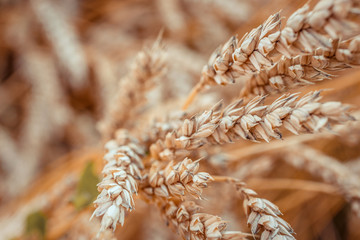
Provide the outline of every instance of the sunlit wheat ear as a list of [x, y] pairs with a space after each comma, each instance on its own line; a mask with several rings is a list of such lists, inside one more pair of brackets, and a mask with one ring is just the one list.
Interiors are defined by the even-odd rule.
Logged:
[[349, 114], [349, 107], [338, 102], [327, 102], [323, 103], [319, 102], [320, 98], [320, 91], [310, 93], [299, 99], [296, 94], [286, 94], [277, 99], [270, 105], [263, 104], [265, 98], [260, 96], [253, 98], [248, 104], [243, 105], [241, 100], [236, 101], [221, 110], [216, 106], [211, 110], [205, 112], [197, 116], [185, 120], [182, 126], [177, 130], [167, 134], [165, 138], [158, 141], [150, 147], [150, 151], [153, 157], [167, 160], [182, 157], [188, 151], [195, 150], [205, 145], [214, 145], [233, 142], [243, 139], [245, 140], [258, 141], [264, 140], [268, 142], [272, 139], [278, 139], [282, 138], [282, 127], [295, 134], [306, 133], [314, 133], [322, 130], [331, 128], [333, 125], [342, 123], [353, 119]]
[[[234, 36], [229, 39], [227, 43], [215, 50], [212, 54], [207, 64], [203, 67], [202, 74], [200, 81], [194, 88], [190, 94], [183, 107], [184, 110], [188, 107], [198, 93], [206, 87], [212, 85], [225, 85], [235, 83], [236, 78], [253, 72], [253, 69], [259, 68], [258, 61], [265, 62], [269, 67], [272, 63], [256, 50], [259, 44], [267, 49], [275, 47], [275, 41], [277, 41], [279, 37], [280, 25], [280, 16], [278, 12], [277, 14], [272, 15], [260, 26], [245, 34], [241, 40]], [[265, 41], [267, 45], [269, 44], [274, 46], [263, 46]]]
[[[216, 84], [223, 85], [234, 83], [239, 74], [251, 73], [255, 69], [261, 70], [260, 69], [259, 61], [266, 65], [271, 66], [272, 62], [262, 56], [266, 52], [268, 52], [275, 47], [275, 43], [278, 39], [280, 35], [280, 15], [278, 13], [271, 16], [260, 26], [245, 34], [243, 38], [239, 40], [235, 37], [231, 37], [227, 43], [220, 49], [217, 49], [212, 55], [207, 65], [203, 68], [202, 75], [200, 82], [201, 86]], [[260, 53], [257, 49], [261, 49], [264, 53]]]

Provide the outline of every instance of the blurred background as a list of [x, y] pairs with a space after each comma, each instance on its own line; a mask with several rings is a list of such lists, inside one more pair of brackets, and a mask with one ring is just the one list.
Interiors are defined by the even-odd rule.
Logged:
[[[97, 194], [96, 184], [99, 180], [102, 166], [102, 140], [99, 124], [112, 104], [120, 81], [127, 73], [137, 53], [145, 46], [150, 46], [162, 30], [167, 58], [167, 73], [148, 94], [148, 103], [145, 112], [155, 106], [160, 109], [165, 104], [172, 102], [180, 109], [178, 102], [184, 99], [198, 80], [202, 69], [213, 50], [236, 34], [241, 36], [263, 22], [269, 15], [281, 10], [281, 16], [288, 16], [308, 1], [274, 0], [105, 0], [33, 0], [29, 1], [13, 0], [0, 0], [0, 227], [0, 239], [93, 239], [99, 228], [98, 219], [89, 221], [93, 208], [91, 203]], [[204, 153], [211, 164], [207, 166], [212, 172], [225, 173], [241, 178], [262, 196], [276, 203], [284, 213], [284, 218], [294, 227], [298, 239], [360, 239], [359, 218], [350, 211], [349, 201], [339, 191], [344, 181], [339, 183], [317, 168], [301, 169], [286, 159], [295, 155], [299, 158], [330, 158], [339, 169], [343, 169], [358, 177], [360, 172], [360, 125], [356, 122], [340, 129], [338, 134], [320, 134], [315, 141], [313, 136], [288, 137], [287, 141], [265, 145], [242, 142]], [[156, 208], [148, 208], [144, 202], [137, 201], [136, 210], [127, 216], [126, 225], [115, 232], [118, 239], [179, 239], [167, 227]], [[358, 106], [360, 101], [359, 69], [343, 72], [337, 79], [314, 86], [300, 89], [305, 92], [322, 88], [332, 88], [324, 94], [326, 99], [338, 100]], [[205, 192], [210, 200], [204, 205], [214, 214], [218, 214], [229, 220], [231, 228], [248, 232], [240, 198], [229, 198], [230, 204], [216, 201], [216, 189], [231, 193], [231, 189], [215, 185]], [[240, 92], [238, 87], [216, 88], [206, 91], [193, 105], [210, 105], [219, 97], [229, 101], [228, 93]], [[358, 185], [344, 191], [353, 191], [360, 196]]]

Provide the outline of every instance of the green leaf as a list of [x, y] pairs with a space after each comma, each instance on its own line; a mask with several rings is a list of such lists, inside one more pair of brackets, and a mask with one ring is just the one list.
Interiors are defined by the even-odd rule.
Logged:
[[73, 203], [78, 211], [79, 210], [80, 210], [91, 204], [96, 198], [97, 194], [98, 196], [97, 186], [96, 186], [99, 181], [99, 180], [98, 176], [94, 173], [94, 163], [92, 162], [88, 162], [81, 176], [77, 186], [76, 193], [73, 199]]
[[39, 211], [35, 211], [37, 212], [30, 213], [27, 217], [26, 220], [26, 224], [25, 231], [26, 235], [32, 235], [30, 236], [36, 235], [40, 238], [38, 239], [44, 239], [46, 230], [46, 217], [43, 212]]

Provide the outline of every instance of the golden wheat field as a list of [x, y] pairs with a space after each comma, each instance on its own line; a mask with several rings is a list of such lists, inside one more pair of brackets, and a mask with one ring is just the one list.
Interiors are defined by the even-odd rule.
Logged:
[[355, 240], [360, 238], [360, 0], [121, 0], [0, 0], [0, 240], [69, 239], [175, 239], [198, 240], [202, 239], [317, 240]]

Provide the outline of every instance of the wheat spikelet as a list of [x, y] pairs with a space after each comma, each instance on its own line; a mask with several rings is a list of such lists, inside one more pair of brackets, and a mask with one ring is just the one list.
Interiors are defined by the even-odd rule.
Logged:
[[308, 94], [296, 101], [297, 97], [296, 94], [286, 94], [276, 100], [270, 105], [263, 105], [264, 97], [260, 96], [256, 97], [247, 104], [243, 106], [241, 100], [236, 101], [228, 106], [220, 112], [217, 104], [211, 111], [206, 111], [202, 114], [185, 120], [181, 128], [168, 134], [164, 140], [159, 140], [149, 148], [153, 157], [168, 160], [186, 156], [188, 150], [194, 150], [206, 144], [219, 144], [231, 142], [241, 139], [256, 141], [261, 140], [270, 141], [272, 137], [278, 139], [282, 138], [282, 134], [279, 128], [283, 127], [295, 134], [306, 132], [313, 133], [329, 127], [334, 124], [342, 123], [353, 118], [347, 113], [348, 107], [343, 105], [339, 102], [334, 102], [320, 103], [320, 92], [316, 91]]
[[154, 196], [169, 198], [170, 196], [174, 196], [182, 198], [186, 192], [193, 196], [193, 197], [201, 199], [202, 188], [207, 187], [207, 183], [212, 180], [211, 176], [205, 172], [198, 172], [199, 166], [199, 161], [193, 162], [191, 159], [187, 158], [182, 161], [176, 164], [173, 161], [169, 163], [164, 167], [158, 166], [162, 163], [158, 162], [158, 164], [153, 163], [150, 170], [147, 179], [146, 177], [147, 184], [142, 187], [145, 193], [149, 195], [156, 195]]
[[161, 209], [166, 220], [169, 223], [175, 228], [184, 239], [194, 239], [198, 240], [207, 239], [222, 239], [226, 240], [235, 239], [244, 239], [248, 235], [239, 231], [225, 231], [227, 226], [226, 222], [219, 217], [209, 214], [203, 213], [199, 213], [200, 207], [191, 201], [186, 201], [179, 203], [172, 201], [168, 201], [163, 204]]
[[150, 49], [146, 48], [142, 51], [138, 53], [137, 57], [131, 68], [130, 72], [120, 83], [118, 92], [113, 101], [116, 104], [112, 104], [108, 114], [104, 118], [100, 124], [100, 127], [103, 134], [107, 139], [111, 138], [111, 134], [117, 129], [123, 127], [134, 114], [136, 109], [143, 104], [146, 99], [144, 93], [154, 86], [154, 79], [164, 73], [165, 68], [164, 53], [164, 48], [161, 42], [160, 35], [159, 38]]
[[[256, 70], [259, 71], [263, 66], [268, 67], [272, 65], [273, 56], [268, 56], [274, 49], [288, 58], [294, 57], [300, 54], [308, 53], [316, 55], [316, 51], [321, 51], [325, 57], [330, 56], [336, 52], [338, 38], [342, 36], [346, 37], [349, 33], [353, 34], [354, 29], [358, 32], [358, 26], [349, 21], [347, 17], [355, 9], [351, 9], [356, 2], [351, 0], [347, 1], [337, 1], [320, 1], [315, 7], [313, 11], [309, 11], [308, 4], [294, 13], [288, 20], [285, 28], [279, 32], [274, 33], [274, 37], [262, 38], [264, 34], [258, 30], [252, 30], [256, 33], [251, 39], [251, 47], [247, 50], [249, 54], [247, 54], [252, 65], [246, 65], [240, 74]], [[273, 15], [261, 26], [258, 29], [270, 26], [272, 31], [279, 23], [275, 21], [280, 18], [276, 15]], [[234, 66], [239, 65], [237, 61], [236, 53], [240, 51], [237, 47], [234, 53]], [[244, 57], [244, 63], [248, 61], [248, 57]], [[240, 49], [247, 49], [245, 44]], [[250, 60], [252, 55], [255, 60]], [[217, 70], [215, 64], [213, 69]], [[325, 28], [325, 33], [321, 31]], [[342, 26], [338, 22], [342, 22]]]
[[184, 105], [185, 110], [197, 93], [201, 91], [204, 87], [215, 84], [224, 85], [234, 83], [236, 78], [240, 77], [242, 75], [252, 73], [255, 65], [259, 70], [258, 65], [259, 60], [265, 64], [270, 66], [272, 65], [272, 61], [257, 53], [253, 54], [256, 47], [257, 43], [263, 39], [271, 39], [270, 42], [274, 42], [277, 41], [280, 35], [280, 15], [278, 13], [269, 17], [264, 23], [264, 24], [254, 29], [249, 33], [245, 34], [243, 38], [240, 41], [234, 36], [229, 39], [227, 43], [215, 50], [211, 56], [207, 64], [203, 67], [202, 74], [200, 81], [193, 89]]
[[[98, 217], [103, 215], [101, 223], [100, 233], [108, 228], [115, 229], [118, 222], [122, 225], [124, 224], [125, 212], [127, 210], [133, 210], [134, 206], [133, 194], [138, 192], [138, 185], [137, 181], [142, 178], [140, 170], [143, 166], [141, 158], [144, 154], [143, 150], [138, 146], [136, 142], [129, 142], [129, 137], [122, 138], [121, 146], [114, 140], [107, 142], [105, 146], [108, 152], [103, 159], [107, 162], [103, 169], [103, 173], [104, 177], [98, 185], [98, 189], [100, 193], [94, 203], [96, 208], [93, 215]], [[119, 143], [121, 139], [117, 139]]]

